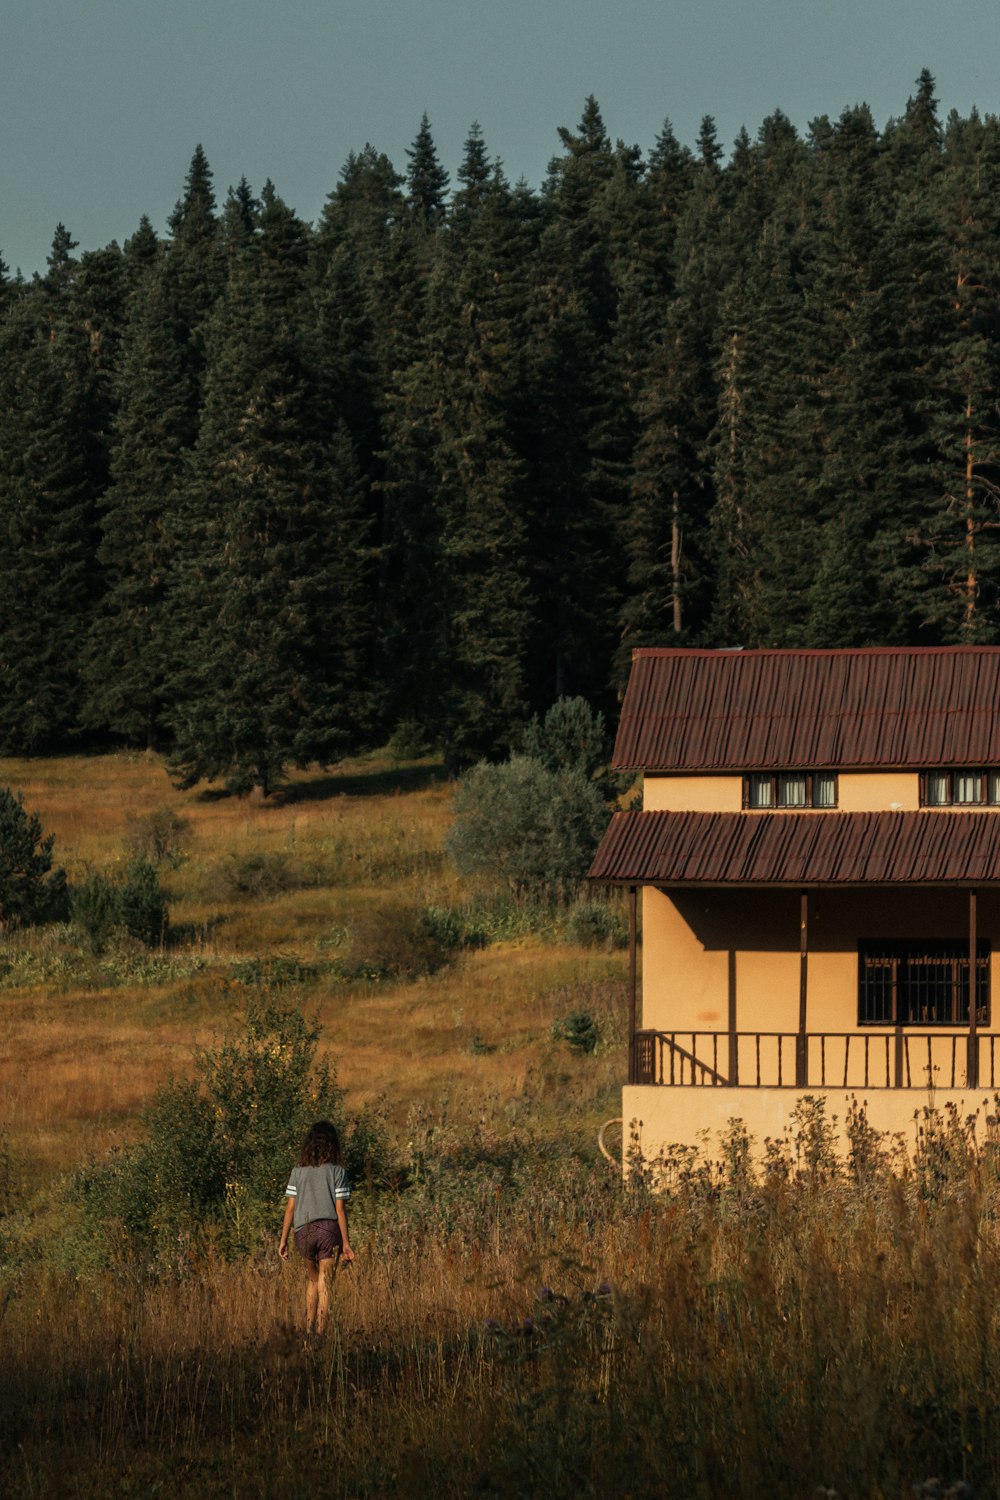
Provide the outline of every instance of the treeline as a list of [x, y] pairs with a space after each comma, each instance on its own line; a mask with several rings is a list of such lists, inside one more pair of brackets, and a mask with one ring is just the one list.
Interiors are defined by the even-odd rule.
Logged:
[[814, 121], [803, 138], [779, 111], [725, 158], [708, 117], [691, 151], [665, 126], [649, 155], [609, 138], [595, 100], [562, 142], [540, 191], [509, 183], [474, 127], [452, 190], [424, 119], [402, 175], [372, 146], [349, 158], [316, 226], [305, 225], [267, 183], [257, 198], [245, 179], [219, 203], [200, 147], [163, 240], [145, 218], [127, 244], [81, 254], [60, 225], [44, 276], [0, 280], [0, 753], [44, 753], [79, 741], [164, 746], [183, 780], [222, 775], [234, 786], [273, 786], [286, 763], [327, 762], [402, 725], [444, 748], [451, 765], [511, 749], [529, 718], [566, 693], [612, 708], [633, 646], [650, 643], [815, 646], [996, 640], [1000, 616], [1000, 123], [994, 116], [940, 119], [926, 72], [901, 117], [879, 132], [866, 106]]

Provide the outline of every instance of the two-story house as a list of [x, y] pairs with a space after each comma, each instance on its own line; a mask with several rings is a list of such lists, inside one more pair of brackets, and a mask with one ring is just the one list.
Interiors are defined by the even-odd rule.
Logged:
[[[829, 1112], [844, 1121], [850, 1095], [865, 1103], [873, 1127], [912, 1134], [913, 1113], [932, 1095], [938, 1107], [953, 1099], [968, 1114], [1000, 1086], [1000, 1041], [992, 1001], [1000, 924], [1000, 647], [832, 650], [638, 650], [634, 658], [614, 753], [614, 767], [643, 772], [643, 810], [616, 813], [595, 858], [590, 878], [628, 887], [632, 917], [629, 1074], [623, 1097], [624, 1122], [638, 1121], [645, 1156], [741, 1117], [758, 1142], [781, 1131], [802, 1095], [825, 1093]], [[642, 891], [641, 1002], [638, 987], [636, 900]]]

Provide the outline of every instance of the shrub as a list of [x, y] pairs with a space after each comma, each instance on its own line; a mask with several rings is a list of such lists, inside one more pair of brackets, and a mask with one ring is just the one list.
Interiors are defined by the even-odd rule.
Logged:
[[168, 907], [155, 867], [147, 861], [137, 860], [128, 865], [122, 882], [116, 882], [104, 872], [90, 872], [80, 884], [73, 887], [70, 900], [72, 918], [82, 930], [94, 955], [102, 953], [117, 930], [151, 947], [161, 944], [165, 939], [169, 923]]
[[455, 820], [445, 843], [460, 873], [495, 875], [517, 894], [563, 898], [576, 887], [586, 870], [606, 823], [606, 810], [597, 788], [577, 769], [554, 771], [528, 756], [515, 756], [502, 765], [477, 764], [461, 778], [455, 798]]
[[160, 882], [156, 867], [149, 860], [137, 859], [128, 866], [124, 881], [117, 890], [119, 926], [129, 935], [149, 947], [160, 945], [165, 941], [169, 922], [167, 903]]
[[299, 883], [293, 863], [287, 855], [280, 853], [253, 852], [247, 854], [230, 856], [223, 868], [222, 878], [227, 894], [232, 897], [253, 899], [272, 896], [295, 888]]
[[446, 963], [454, 947], [454, 933], [449, 924], [419, 908], [401, 905], [373, 908], [361, 914], [351, 923], [342, 955], [336, 963], [343, 978], [392, 979], [417, 977], [435, 972]]
[[182, 861], [190, 842], [191, 832], [190, 821], [169, 807], [163, 807], [144, 816], [131, 818], [126, 828], [125, 845], [133, 860], [141, 860], [157, 866], [165, 863], [175, 869]]
[[553, 1022], [551, 1032], [553, 1040], [564, 1041], [575, 1050], [588, 1054], [593, 1054], [601, 1037], [596, 1019], [588, 1012], [583, 1010], [575, 1010]]
[[[181, 1239], [210, 1228], [227, 1256], [245, 1252], [263, 1236], [276, 1234], [281, 1193], [305, 1131], [319, 1117], [343, 1122], [343, 1094], [329, 1068], [315, 1063], [320, 1030], [296, 1009], [256, 1000], [247, 1009], [243, 1033], [197, 1055], [194, 1080], [171, 1080], [160, 1089], [144, 1113], [145, 1136], [140, 1144], [86, 1170], [75, 1185], [92, 1230], [112, 1235], [114, 1222], [161, 1254], [169, 1253]], [[384, 1132], [378, 1119], [367, 1117], [348, 1123], [343, 1132], [345, 1163], [352, 1181], [381, 1182], [391, 1173]]]
[[629, 938], [628, 927], [619, 910], [605, 901], [579, 900], [571, 909], [567, 918], [567, 930], [569, 937], [583, 947], [594, 948], [601, 947], [610, 950], [626, 948]]
[[43, 838], [39, 817], [25, 811], [22, 793], [15, 794], [7, 787], [0, 787], [0, 929], [63, 920], [68, 914], [66, 876], [62, 869], [52, 869], [53, 834]]
[[397, 726], [389, 740], [386, 749], [389, 759], [398, 765], [401, 761], [418, 759], [428, 754], [430, 747], [420, 724], [413, 720], [403, 720]]
[[92, 952], [97, 956], [104, 951], [118, 923], [118, 894], [116, 886], [108, 876], [99, 872], [90, 872], [79, 885], [72, 887], [70, 901], [72, 920], [80, 927], [88, 942]]

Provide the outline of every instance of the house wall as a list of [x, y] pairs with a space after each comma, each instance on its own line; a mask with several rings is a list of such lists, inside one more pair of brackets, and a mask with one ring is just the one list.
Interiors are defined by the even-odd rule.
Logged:
[[[737, 1031], [797, 1031], [800, 987], [800, 897], [797, 891], [737, 889], [666, 891], [645, 888], [642, 903], [642, 1027], [661, 1030], [710, 1031], [728, 1028], [730, 999], [734, 999]], [[857, 1030], [859, 939], [965, 938], [968, 931], [968, 896], [961, 890], [879, 888], [809, 893], [807, 1031], [845, 1032]], [[978, 936], [992, 942], [990, 1031], [997, 1029], [1000, 1000], [1000, 894], [991, 890], [978, 895]]]
[[[647, 773], [644, 778], [643, 807], [651, 811], [739, 812], [742, 808], [742, 776], [724, 773], [699, 775], [678, 774], [656, 775]], [[850, 812], [895, 810], [914, 811], [919, 809], [919, 776], [915, 771], [841, 772], [838, 777], [838, 804], [840, 810]], [[833, 815], [830, 810], [818, 810], [825, 816]], [[776, 815], [769, 811], [766, 816]]]
[[[636, 1144], [644, 1159], [651, 1163], [674, 1144], [698, 1147], [710, 1161], [720, 1157], [720, 1138], [732, 1120], [741, 1120], [752, 1139], [752, 1154], [758, 1162], [764, 1155], [764, 1141], [795, 1135], [796, 1125], [792, 1115], [802, 1100], [818, 1092], [789, 1088], [733, 1089], [717, 1087], [687, 1088], [628, 1086], [623, 1090], [623, 1154], [627, 1167], [630, 1145]], [[987, 1117], [995, 1113], [995, 1100], [988, 1090], [894, 1090], [834, 1089], [824, 1091], [826, 1117], [834, 1126], [834, 1141], [842, 1156], [849, 1146], [845, 1125], [851, 1106], [864, 1105], [869, 1126], [901, 1138], [912, 1153], [925, 1108], [931, 1107], [944, 1116], [948, 1104], [954, 1104], [963, 1120], [974, 1115], [980, 1132], [985, 1130]]]

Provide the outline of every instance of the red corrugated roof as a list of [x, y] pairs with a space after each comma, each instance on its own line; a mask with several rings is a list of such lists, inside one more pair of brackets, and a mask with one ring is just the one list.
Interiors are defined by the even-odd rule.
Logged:
[[647, 812], [616, 813], [591, 865], [590, 878], [613, 883], [746, 885], [936, 884], [1000, 882], [1000, 812], [742, 813]]
[[1000, 647], [958, 647], [950, 648], [882, 648], [828, 651], [742, 651], [640, 650], [635, 653], [612, 762], [618, 769], [735, 771], [822, 768], [905, 768], [1000, 765]]

